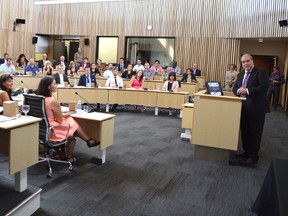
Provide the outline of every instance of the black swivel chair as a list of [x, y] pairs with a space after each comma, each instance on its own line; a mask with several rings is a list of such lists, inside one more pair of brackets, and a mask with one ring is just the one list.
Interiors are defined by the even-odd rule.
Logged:
[[[72, 171], [73, 167], [71, 162], [53, 159], [53, 154], [55, 150], [61, 148], [59, 147], [64, 147], [71, 137], [68, 137], [68, 133], [70, 126], [68, 125], [64, 125], [68, 127], [66, 139], [60, 142], [52, 142], [50, 139], [50, 133], [52, 128], [56, 127], [58, 126], [50, 126], [46, 112], [45, 105], [45, 98], [44, 96], [28, 94], [23, 94], [24, 96], [24, 104], [26, 105], [30, 105], [30, 110], [28, 114], [28, 115], [40, 118], [42, 119], [39, 124], [39, 143], [44, 145], [46, 151], [45, 152], [45, 157], [40, 157], [38, 163], [47, 162], [47, 163], [49, 170], [47, 177], [52, 177], [52, 171], [51, 162], [64, 163], [69, 165], [69, 170]], [[59, 124], [59, 126], [63, 126], [63, 124]]]

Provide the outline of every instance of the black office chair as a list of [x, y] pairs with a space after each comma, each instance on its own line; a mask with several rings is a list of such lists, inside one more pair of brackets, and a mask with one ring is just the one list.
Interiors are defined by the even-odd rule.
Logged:
[[39, 157], [39, 159], [38, 163], [47, 162], [47, 163], [49, 170], [47, 177], [52, 177], [52, 169], [50, 161], [51, 162], [61, 163], [68, 164], [69, 166], [69, 170], [72, 171], [73, 169], [72, 163], [68, 161], [57, 160], [53, 158], [53, 155], [56, 150], [62, 147], [66, 148], [65, 147], [67, 143], [71, 137], [68, 137], [68, 133], [70, 126], [65, 124], [68, 128], [67, 132], [66, 139], [60, 142], [52, 142], [50, 139], [50, 133], [52, 129], [58, 126], [63, 126], [63, 124], [60, 124], [56, 126], [50, 126], [46, 112], [45, 105], [45, 98], [44, 96], [28, 94], [23, 94], [24, 96], [24, 104], [26, 105], [30, 105], [30, 110], [28, 113], [28, 115], [40, 118], [42, 119], [39, 123], [39, 144], [43, 144], [45, 148], [45, 157]]

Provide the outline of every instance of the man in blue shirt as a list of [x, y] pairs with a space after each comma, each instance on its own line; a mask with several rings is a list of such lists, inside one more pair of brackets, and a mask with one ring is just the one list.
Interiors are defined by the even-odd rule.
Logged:
[[29, 63], [26, 67], [24, 71], [25, 76], [27, 73], [28, 72], [32, 72], [32, 76], [36, 76], [37, 72], [39, 72], [39, 70], [38, 66], [35, 65], [35, 62], [33, 58], [32, 57], [29, 61]]

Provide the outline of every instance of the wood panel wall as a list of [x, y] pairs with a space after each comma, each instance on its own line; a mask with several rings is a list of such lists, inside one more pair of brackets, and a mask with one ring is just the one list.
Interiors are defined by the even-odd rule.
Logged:
[[[239, 67], [239, 52], [240, 38], [286, 37], [288, 33], [288, 28], [280, 28], [277, 21], [288, 18], [288, 0], [239, 0], [143, 0], [94, 3], [90, 3], [55, 5], [35, 6], [33, 0], [23, 1], [19, 0], [0, 1], [1, 15], [6, 18], [0, 21], [0, 28], [1, 38], [5, 38], [0, 45], [0, 54], [7, 50], [14, 57], [22, 52], [31, 57], [34, 53], [34, 47], [31, 42], [33, 33], [53, 35], [80, 35], [80, 44], [83, 48], [85, 56], [95, 60], [96, 36], [119, 36], [118, 58], [124, 55], [125, 36], [132, 36], [175, 37], [175, 57], [182, 69], [189, 67], [195, 62], [199, 64], [199, 67], [203, 72], [210, 79], [223, 81], [229, 63], [236, 63]], [[12, 32], [13, 22], [17, 18], [26, 18], [26, 24], [17, 28], [17, 32]], [[84, 46], [84, 38], [90, 38], [90, 46]], [[147, 25], [153, 25], [152, 31], [147, 31]]]
[[[32, 38], [35, 34], [34, 23], [34, 0], [24, 0], [26, 1], [18, 0], [10, 0], [8, 1], [4, 0], [0, 0], [0, 11], [1, 15], [0, 24], [0, 55], [3, 59], [3, 53], [7, 51], [15, 63], [20, 53], [24, 53], [28, 58], [34, 56], [34, 47], [32, 44]], [[17, 25], [15, 33], [13, 30], [13, 23], [17, 18], [26, 20], [26, 24]]]

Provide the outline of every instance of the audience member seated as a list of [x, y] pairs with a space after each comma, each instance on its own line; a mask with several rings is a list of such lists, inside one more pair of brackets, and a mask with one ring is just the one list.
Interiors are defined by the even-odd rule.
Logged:
[[128, 64], [127, 69], [122, 73], [121, 77], [125, 79], [130, 79], [137, 74], [136, 73], [135, 71], [132, 71], [132, 66], [133, 68], [132, 64]]
[[172, 67], [167, 67], [165, 72], [165, 70], [163, 70], [162, 77], [163, 82], [164, 81], [168, 80], [170, 74], [172, 73], [171, 68]]
[[11, 93], [12, 95], [13, 81], [13, 77], [9, 74], [4, 74], [0, 76], [0, 105], [3, 105], [3, 102], [7, 101], [11, 101], [12, 100]]
[[25, 68], [27, 66], [28, 62], [28, 61], [25, 56], [25, 54], [20, 54], [16, 62], [16, 67], [23, 68]]
[[24, 75], [27, 75], [27, 72], [31, 72], [32, 74], [32, 76], [36, 76], [37, 72], [39, 72], [39, 70], [38, 66], [35, 65], [35, 62], [33, 58], [32, 57], [29, 61], [29, 64], [26, 66], [24, 71]]
[[117, 64], [117, 69], [118, 71], [123, 73], [126, 67], [124, 62], [124, 58], [122, 56], [119, 60], [119, 64]]
[[[143, 89], [144, 85], [144, 79], [143, 72], [144, 71], [140, 70], [136, 73], [136, 75], [131, 78], [130, 82], [130, 86], [129, 86], [130, 88], [139, 89]], [[141, 106], [141, 112], [144, 112], [144, 106]]]
[[196, 76], [201, 76], [201, 72], [198, 68], [198, 64], [194, 63], [193, 62], [192, 70], [192, 74]]
[[0, 59], [0, 65], [6, 63], [7, 63], [7, 59], [9, 58], [9, 54], [8, 53], [4, 53], [3, 56], [4, 57]]
[[175, 60], [173, 60], [171, 70], [173, 73], [176, 73], [176, 75], [181, 75], [182, 74], [181, 69], [178, 65], [177, 67], [177, 61]]
[[[106, 82], [105, 86], [107, 86], [122, 88], [123, 86], [123, 80], [122, 78], [118, 76], [118, 69], [119, 68], [115, 67], [113, 69], [113, 76], [109, 77]], [[112, 112], [116, 111], [116, 109], [118, 105], [119, 104], [113, 104], [112, 108]]]
[[108, 77], [113, 76], [113, 71], [112, 73], [113, 68], [113, 64], [111, 62], [108, 67], [108, 70], [105, 71], [103, 75], [104, 78], [110, 78]]
[[53, 76], [57, 84], [59, 84], [63, 86], [64, 86], [64, 82], [68, 82], [68, 84], [70, 84], [69, 80], [67, 76], [64, 72], [63, 66], [61, 65], [59, 65], [58, 68], [58, 72], [55, 74]]
[[157, 73], [162, 74], [163, 73], [163, 69], [161, 65], [160, 66], [160, 61], [159, 60], [155, 60], [154, 65], [150, 68], [156, 75]]
[[131, 88], [138, 89], [143, 89], [144, 83], [144, 79], [143, 72], [144, 71], [140, 70], [136, 73], [135, 77], [133, 77], [131, 78], [129, 87]]
[[65, 61], [65, 56], [61, 55], [63, 56], [60, 56], [59, 61], [55, 63], [57, 64], [54, 65], [54, 69], [55, 68], [59, 65], [62, 65], [63, 69], [65, 73], [66, 74], [67, 74], [68, 66], [68, 65]]
[[162, 89], [163, 91], [176, 92], [178, 91], [179, 85], [178, 81], [176, 79], [176, 75], [175, 73], [171, 73], [169, 76], [168, 80], [166, 81], [165, 82]]
[[43, 68], [43, 76], [50, 75], [52, 75], [54, 70], [50, 61], [48, 60], [47, 60], [44, 67]]
[[88, 67], [90, 68], [90, 62], [89, 64], [88, 59], [86, 56], [83, 60], [83, 61], [81, 65], [81, 67], [85, 68]]
[[98, 68], [100, 72], [104, 72], [106, 69], [106, 68], [105, 64], [103, 64], [101, 59], [97, 59], [96, 64], [96, 68]]
[[133, 71], [139, 72], [137, 71], [142, 70], [143, 72], [144, 68], [144, 65], [143, 67], [141, 59], [137, 59], [137, 64], [133, 67]]
[[197, 81], [196, 78], [196, 76], [192, 73], [192, 69], [191, 68], [187, 68], [186, 73], [184, 73], [182, 77], [181, 82], [186, 82], [190, 83], [188, 82], [193, 82]]
[[47, 55], [46, 53], [43, 53], [42, 58], [43, 59], [38, 62], [38, 68], [44, 68], [45, 67], [48, 60]]
[[85, 73], [81, 75], [78, 83], [78, 86], [81, 86], [90, 87], [92, 82], [94, 84], [94, 86], [98, 86], [97, 85], [95, 74], [90, 74], [90, 68], [88, 67], [85, 68]]
[[144, 66], [145, 67], [143, 71], [143, 75], [145, 80], [153, 80], [154, 78], [154, 72], [150, 69], [150, 65], [147, 61]]
[[95, 63], [92, 63], [91, 66], [90, 74], [95, 76], [96, 77], [100, 77], [101, 75], [101, 74], [98, 68], [97, 68]]
[[[57, 92], [57, 85], [55, 80], [51, 77], [43, 77], [40, 82], [37, 90], [37, 94], [40, 95], [45, 96], [45, 106], [47, 114], [48, 119], [50, 126], [56, 126], [60, 124], [64, 124], [60, 127], [54, 127], [50, 135], [50, 140], [56, 142], [65, 140], [67, 133], [69, 137], [79, 137], [84, 140], [89, 148], [99, 146], [100, 142], [90, 138], [86, 133], [77, 123], [71, 116], [62, 114], [60, 103], [52, 97], [53, 93]], [[70, 162], [75, 162], [77, 159], [73, 156], [73, 152], [76, 141], [76, 139], [71, 138], [67, 144], [66, 149], [66, 159]], [[68, 132], [68, 126], [64, 126], [66, 125], [70, 125], [70, 128]]]
[[78, 71], [76, 67], [76, 65], [74, 61], [70, 61], [70, 62], [67, 72], [67, 76], [74, 77], [75, 76], [79, 76]]
[[226, 91], [230, 91], [231, 92], [233, 88], [235, 82], [237, 78], [238, 72], [236, 71], [237, 67], [235, 64], [230, 64], [229, 67], [229, 71], [226, 72], [225, 81], [225, 89]]
[[6, 63], [3, 63], [0, 67], [0, 71], [3, 71], [7, 74], [14, 74], [15, 72], [15, 67], [12, 63], [12, 59], [11, 58], [7, 58], [6, 61]]

